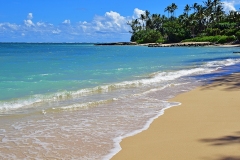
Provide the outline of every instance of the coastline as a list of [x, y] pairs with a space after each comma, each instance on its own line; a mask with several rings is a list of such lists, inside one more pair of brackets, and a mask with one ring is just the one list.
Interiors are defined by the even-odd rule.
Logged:
[[240, 47], [240, 44], [228, 44], [230, 43], [224, 44], [216, 44], [209, 42], [188, 42], [172, 43], [165, 44], [157, 43], [150, 43], [138, 44], [135, 42], [113, 42], [109, 43], [97, 43], [93, 45], [100, 46], [123, 46], [127, 45], [134, 46], [138, 46], [155, 47], [204, 47], [208, 46], [213, 47]]
[[125, 159], [184, 159], [214, 159], [218, 160], [235, 159], [240, 159], [239, 144], [240, 146], [240, 122], [240, 116], [239, 107], [240, 101], [239, 97], [240, 89], [240, 73], [233, 74], [215, 79], [213, 83], [199, 87], [191, 91], [179, 95], [172, 99], [171, 102], [180, 102], [182, 105], [165, 110], [165, 114], [154, 120], [148, 129], [134, 136], [125, 138], [120, 144], [123, 149], [113, 157], [112, 160]]
[[[12, 89], [13, 97], [16, 92], [17, 99], [2, 101], [0, 108], [2, 112], [1, 133], [3, 140], [1, 144], [2, 152], [0, 159], [7, 159], [13, 155], [19, 159], [29, 159], [33, 157], [43, 159], [51, 157], [57, 159], [99, 159], [103, 159], [105, 155], [114, 155], [121, 149], [119, 144], [122, 138], [139, 133], [149, 128], [155, 118], [159, 117], [164, 108], [173, 106], [167, 100], [181, 93], [189, 91], [214, 76], [224, 75], [231, 72], [233, 68], [240, 65], [240, 55], [231, 53], [239, 48], [199, 47], [182, 47], [154, 49], [138, 46], [128, 46], [96, 47], [92, 45], [71, 45], [61, 44], [57, 45], [47, 44], [43, 45], [29, 44], [14, 44], [12, 48], [12, 54], [7, 54], [12, 44], [4, 46], [1, 51], [2, 57], [6, 57], [3, 63], [3, 72], [6, 76], [1, 83], [6, 89], [1, 92], [7, 94], [7, 87], [11, 85], [21, 89], [23, 85], [28, 87], [17, 92]], [[11, 73], [21, 73], [20, 82], [16, 81], [16, 75]], [[28, 96], [24, 90], [29, 88], [34, 93]], [[5, 79], [12, 83], [5, 83]], [[85, 83], [85, 79], [92, 84]], [[42, 94], [36, 95], [40, 90]], [[80, 83], [75, 83], [78, 78]], [[227, 66], [231, 67], [229, 72]], [[18, 59], [15, 63], [10, 63]]]

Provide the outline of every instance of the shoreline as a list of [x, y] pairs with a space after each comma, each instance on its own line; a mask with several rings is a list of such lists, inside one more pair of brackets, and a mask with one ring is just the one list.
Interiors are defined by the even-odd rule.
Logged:
[[151, 124], [157, 119], [161, 116], [164, 115], [165, 111], [165, 110], [169, 109], [173, 107], [176, 107], [181, 105], [181, 103], [177, 102], [173, 102], [167, 101], [169, 104], [172, 103], [172, 105], [168, 106], [160, 111], [157, 115], [149, 119], [146, 123], [142, 129], [136, 130], [123, 136], [115, 138], [114, 141], [114, 147], [110, 152], [110, 153], [103, 157], [103, 160], [107, 160], [111, 159], [122, 150], [121, 145], [120, 145], [122, 141], [126, 138], [134, 136], [141, 133], [142, 132], [148, 130]]
[[93, 45], [100, 46], [127, 46], [125, 45], [132, 46], [138, 46], [155, 47], [203, 47], [207, 46], [214, 47], [240, 47], [240, 44], [228, 44], [230, 43], [224, 44], [217, 44], [210, 42], [187, 42], [171, 43], [166, 44], [156, 43], [150, 43], [138, 44], [135, 42], [114, 42], [110, 43], [97, 43]]
[[[166, 110], [164, 114], [153, 121], [148, 129], [136, 135], [123, 139], [121, 143], [122, 150], [115, 155], [112, 159], [114, 160], [123, 159], [182, 159], [215, 159], [224, 160], [228, 158], [236, 159], [240, 158], [239, 146], [240, 142], [240, 123], [236, 123], [240, 120], [240, 115], [237, 104], [240, 104], [240, 101], [238, 97], [240, 90], [240, 73], [234, 73], [229, 75], [217, 78], [210, 84], [204, 85], [185, 93], [179, 95], [170, 100], [170, 102], [180, 102], [182, 105]], [[211, 98], [214, 94], [217, 98]]]

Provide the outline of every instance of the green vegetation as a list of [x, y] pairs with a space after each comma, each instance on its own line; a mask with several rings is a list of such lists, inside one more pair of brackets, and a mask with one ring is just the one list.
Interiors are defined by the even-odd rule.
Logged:
[[203, 42], [207, 41], [217, 43], [224, 43], [231, 42], [236, 40], [240, 40], [240, 11], [231, 11], [228, 13], [224, 13], [222, 4], [220, 0], [208, 0], [203, 2], [203, 5], [195, 3], [192, 6], [188, 5], [185, 6], [183, 14], [182, 14], [177, 17], [175, 15], [175, 10], [178, 9], [177, 5], [173, 3], [165, 8], [165, 12], [169, 13], [167, 18], [165, 15], [155, 14], [150, 14], [149, 10], [142, 14], [141, 14], [139, 18], [135, 19], [128, 23], [131, 27], [132, 30], [130, 32], [132, 33], [131, 40], [132, 42], [143, 43], [163, 43], [188, 42]]
[[213, 42], [222, 44], [224, 43], [231, 42], [236, 40], [238, 39], [234, 36], [218, 35], [216, 36], [205, 36], [197, 37], [189, 39], [186, 39], [181, 42]]

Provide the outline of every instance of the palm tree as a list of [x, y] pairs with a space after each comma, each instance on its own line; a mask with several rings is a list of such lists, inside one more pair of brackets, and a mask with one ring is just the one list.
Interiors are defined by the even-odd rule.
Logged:
[[212, 1], [210, 0], [206, 0], [208, 1], [203, 2], [205, 6], [204, 9], [206, 10], [204, 11], [206, 18], [205, 16], [206, 24], [206, 28], [208, 28], [208, 26], [211, 20], [211, 16], [213, 7]]
[[150, 27], [151, 24], [150, 13], [147, 9], [145, 12], [145, 19], [146, 25], [146, 29]]
[[204, 11], [204, 7], [202, 5], [198, 5], [197, 7], [197, 11], [195, 15], [197, 17], [195, 17], [198, 22], [198, 28], [201, 33], [201, 31], [202, 29], [203, 31], [205, 19]]
[[216, 10], [217, 6], [221, 4], [221, 0], [213, 0], [212, 5], [213, 5], [215, 10]]
[[150, 17], [150, 13], [147, 9], [145, 12], [145, 16], [146, 22]]
[[192, 7], [194, 10], [195, 13], [197, 10], [198, 4], [196, 3], [194, 3]]
[[171, 6], [167, 6], [164, 11], [165, 13], [167, 10], [168, 14], [168, 18], [169, 17], [170, 9], [171, 11]]
[[172, 17], [174, 17], [174, 13], [177, 8], [178, 10], [178, 6], [174, 3], [172, 3], [171, 6]]
[[212, 7], [213, 3], [211, 0], [206, 0], [208, 1], [203, 2], [206, 7], [207, 8], [208, 8]]
[[140, 25], [140, 21], [139, 23], [138, 19], [134, 19], [136, 20], [132, 20], [131, 22], [127, 22], [127, 25], [130, 25], [131, 29], [132, 27], [132, 31], [130, 31], [130, 33], [134, 33], [133, 34], [140, 30], [141, 30], [141, 26], [138, 25]]
[[[202, 5], [195, 3], [191, 6], [187, 4], [184, 8], [184, 13], [177, 17], [175, 14], [176, 9], [179, 7], [174, 3], [166, 7], [164, 11], [168, 13], [168, 17], [158, 14], [150, 14], [150, 12], [146, 10], [143, 14], [140, 15], [138, 19], [133, 20], [127, 23], [132, 27], [132, 34], [136, 34], [133, 37], [133, 41], [141, 37], [140, 35], [148, 36], [148, 33], [152, 32], [153, 33], [158, 33], [165, 37], [168, 37], [170, 42], [174, 42], [190, 36], [190, 32], [193, 37], [196, 35], [201, 35], [205, 34], [210, 35], [214, 35], [214, 33], [219, 34], [224, 34], [228, 35], [233, 34], [240, 29], [240, 11], [232, 11], [228, 14], [224, 13], [222, 3], [221, 5], [221, 0], [204, 0]], [[191, 13], [188, 13], [192, 10], [190, 9], [195, 10]]]
[[142, 14], [140, 15], [140, 19], [142, 22], [142, 29], [144, 29], [144, 24], [145, 18], [146, 18], [144, 14]]
[[189, 26], [188, 27], [190, 28], [191, 32], [191, 36], [194, 38], [196, 36], [195, 33], [195, 29], [197, 24], [197, 20], [196, 22], [194, 14], [191, 14], [189, 17], [188, 21], [189, 20], [188, 24], [189, 22]]
[[188, 14], [191, 9], [191, 7], [187, 4], [184, 9], [184, 11], [187, 15], [188, 18]]
[[216, 9], [216, 20], [218, 24], [219, 20], [220, 19], [221, 19], [224, 14], [223, 7], [220, 5], [218, 5]]

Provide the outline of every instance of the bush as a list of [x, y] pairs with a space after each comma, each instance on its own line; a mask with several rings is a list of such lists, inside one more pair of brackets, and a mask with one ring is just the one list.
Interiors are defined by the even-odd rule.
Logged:
[[160, 43], [164, 43], [165, 41], [163, 37], [160, 38], [155, 42]]
[[236, 38], [235, 36], [221, 36], [219, 40], [218, 39], [218, 43], [223, 44], [224, 43], [231, 42], [237, 39]]
[[206, 34], [209, 36], [215, 36], [220, 34], [221, 30], [217, 28], [209, 28], [206, 30]]
[[209, 36], [197, 37], [190, 39], [183, 40], [182, 42], [209, 42], [218, 43], [222, 43], [220, 44], [230, 42], [236, 40], [236, 37], [234, 36], [223, 36], [217, 35], [219, 36]]
[[187, 39], [182, 42], [217, 42], [220, 38], [220, 36], [204, 36], [202, 37], [196, 37], [191, 39]]
[[228, 29], [226, 30], [225, 31], [225, 35], [230, 36], [235, 35], [236, 30], [234, 29]]
[[238, 40], [240, 40], [240, 30], [235, 33], [235, 34]]
[[134, 36], [131, 37], [131, 41], [134, 41], [141, 44], [142, 43], [157, 43], [155, 42], [162, 43], [164, 41], [162, 36], [160, 32], [155, 30], [149, 29], [147, 30], [143, 30], [139, 31], [132, 35]]

